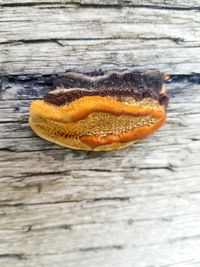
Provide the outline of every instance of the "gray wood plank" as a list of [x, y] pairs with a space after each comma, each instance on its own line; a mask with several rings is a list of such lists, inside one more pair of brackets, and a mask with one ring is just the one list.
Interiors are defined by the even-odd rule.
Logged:
[[[65, 5], [59, 4], [51, 7], [51, 2], [43, 5], [37, 5], [35, 1], [30, 5], [24, 5], [22, 4], [6, 6], [6, 2], [2, 4], [0, 22], [1, 29], [0, 34], [0, 47], [1, 51], [0, 60], [0, 74], [39, 73], [48, 73], [61, 72], [71, 68], [80, 70], [89, 71], [101, 68], [105, 70], [110, 69], [151, 67], [155, 67], [165, 72], [172, 74], [189, 74], [192, 72], [200, 72], [200, 53], [199, 49], [200, 39], [200, 19], [197, 2], [185, 1], [181, 5], [181, 1], [176, 1], [178, 7], [172, 5], [170, 1], [163, 4], [167, 8], [155, 8], [152, 0], [148, 6], [144, 1], [144, 6], [140, 5], [129, 5], [124, 1], [119, 8], [116, 1], [112, 6], [106, 2], [100, 8], [92, 4]], [[159, 1], [155, 1], [156, 6]]]
[[[200, 114], [200, 86], [198, 82], [199, 76], [188, 77], [167, 84], [168, 93], [170, 97], [170, 103], [168, 111], [168, 121], [164, 127], [151, 136], [131, 146], [121, 150], [101, 153], [95, 152], [74, 151], [57, 146], [37, 137], [32, 132], [27, 122], [30, 103], [35, 97], [42, 97], [45, 91], [37, 91], [35, 86], [25, 89], [26, 82], [9, 82], [10, 87], [3, 85], [0, 97], [0, 238], [0, 265], [5, 266], [68, 266], [77, 267], [96, 266], [101, 267], [114, 266], [143, 267], [156, 266], [161, 267], [165, 266], [174, 267], [198, 266], [200, 262], [199, 250], [200, 240], [200, 230], [199, 226], [200, 214], [199, 206], [200, 202], [200, 140], [199, 136]], [[39, 90], [45, 85], [38, 85]]]
[[75, 151], [60, 147], [37, 137], [31, 130], [28, 124], [29, 107], [32, 101], [43, 96], [49, 89], [44, 81], [50, 77], [38, 75], [35, 83], [31, 78], [26, 80], [27, 76], [16, 77], [8, 81], [8, 77], [0, 78], [0, 266], [17, 267], [37, 266], [82, 267], [200, 267], [199, 247], [200, 243], [200, 174], [200, 79], [198, 74], [191, 76], [191, 72], [200, 73], [200, 5], [198, 0], [187, 1], [175, 0], [112, 1], [74, 0], [1, 0], [0, 5], [0, 75], [34, 73], [48, 74], [62, 72], [69, 68], [87, 71], [114, 69], [157, 68], [169, 74], [180, 74], [167, 84], [168, 94], [170, 98], [167, 123], [157, 132], [134, 145], [118, 151], [104, 152], [93, 152]]

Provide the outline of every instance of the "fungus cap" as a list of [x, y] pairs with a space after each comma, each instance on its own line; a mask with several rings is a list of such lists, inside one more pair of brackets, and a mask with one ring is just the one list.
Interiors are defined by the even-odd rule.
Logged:
[[82, 150], [109, 150], [122, 148], [136, 141], [149, 135], [161, 127], [166, 122], [166, 111], [168, 103], [168, 97], [165, 95], [166, 91], [163, 85], [164, 76], [161, 72], [153, 70], [147, 71], [123, 72], [110, 72], [102, 76], [92, 77], [77, 73], [70, 72], [55, 80], [55, 90], [50, 92], [44, 96], [43, 100], [37, 100], [32, 102], [30, 112], [29, 123], [34, 132], [41, 137], [65, 147]]

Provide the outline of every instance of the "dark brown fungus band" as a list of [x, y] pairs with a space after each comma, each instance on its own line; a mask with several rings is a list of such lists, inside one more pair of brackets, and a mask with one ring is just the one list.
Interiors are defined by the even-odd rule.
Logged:
[[76, 99], [86, 96], [93, 96], [98, 95], [104, 97], [108, 96], [115, 97], [120, 101], [123, 101], [125, 97], [131, 97], [138, 101], [148, 97], [161, 101], [162, 105], [167, 105], [167, 97], [160, 97], [160, 93], [162, 89], [163, 82], [164, 76], [161, 72], [157, 71], [138, 71], [134, 72], [125, 72], [121, 73], [117, 72], [110, 72], [102, 76], [92, 77], [81, 74], [68, 72], [62, 77], [55, 80], [54, 85], [55, 87], [61, 89], [59, 90], [50, 92], [44, 97], [44, 101], [56, 105], [61, 106], [67, 103], [68, 104]]

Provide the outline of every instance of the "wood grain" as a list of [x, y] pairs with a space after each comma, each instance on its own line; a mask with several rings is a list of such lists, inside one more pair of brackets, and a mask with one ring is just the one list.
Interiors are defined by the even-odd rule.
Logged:
[[[200, 140], [199, 136], [200, 114], [200, 93], [199, 76], [174, 79], [167, 86], [170, 99], [167, 124], [153, 135], [127, 148], [117, 151], [99, 153], [78, 151], [62, 148], [39, 138], [32, 132], [27, 122], [30, 103], [36, 97], [40, 98], [46, 89], [44, 85], [37, 85], [42, 76], [38, 76], [36, 84], [20, 75], [20, 80], [9, 78], [3, 79], [2, 84], [0, 110], [0, 192], [0, 260], [1, 266], [82, 266], [131, 266], [145, 267], [154, 266], [198, 266], [200, 262], [199, 250], [200, 240], [200, 230], [199, 226], [200, 214], [199, 206], [200, 202]], [[40, 86], [44, 89], [42, 93]]]
[[[200, 89], [200, 5], [199, 0], [186, 1], [176, 0], [135, 0], [53, 0], [0, 0], [0, 7], [0, 242], [0, 266], [13, 267], [58, 267], [195, 267], [200, 266], [200, 226]], [[91, 152], [75, 151], [63, 148], [39, 138], [31, 130], [28, 124], [29, 108], [32, 101], [42, 97], [51, 87], [52, 79], [60, 72], [70, 69], [84, 71], [144, 68], [154, 67], [174, 75], [166, 85], [170, 99], [167, 123], [157, 132], [134, 145], [118, 151], [104, 152]]]
[[1, 51], [0, 60], [0, 74], [45, 73], [63, 72], [67, 69], [76, 69], [84, 71], [90, 71], [101, 68], [105, 70], [111, 69], [136, 68], [157, 68], [167, 73], [174, 74], [189, 74], [193, 72], [200, 73], [200, 21], [199, 10], [200, 6], [198, 1], [144, 1], [105, 1], [101, 3], [93, 0], [80, 1], [12, 1], [4, 0], [1, 6], [0, 27], [0, 47]]

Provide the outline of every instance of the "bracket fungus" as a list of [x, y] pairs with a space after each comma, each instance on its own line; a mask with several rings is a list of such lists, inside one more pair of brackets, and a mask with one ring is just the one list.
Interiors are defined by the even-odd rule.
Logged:
[[93, 150], [98, 151], [118, 149], [126, 146], [136, 141], [149, 135], [161, 127], [166, 122], [166, 110], [168, 103], [168, 98], [165, 94], [165, 87], [163, 86], [164, 76], [161, 72], [154, 70], [147, 71], [121, 72], [109, 72], [101, 76], [92, 77], [77, 73], [69, 72], [60, 77], [55, 80], [55, 90], [49, 92], [44, 96], [43, 100], [36, 100], [31, 103], [29, 122], [31, 127], [36, 134], [45, 139], [53, 142], [62, 146], [80, 150]]

